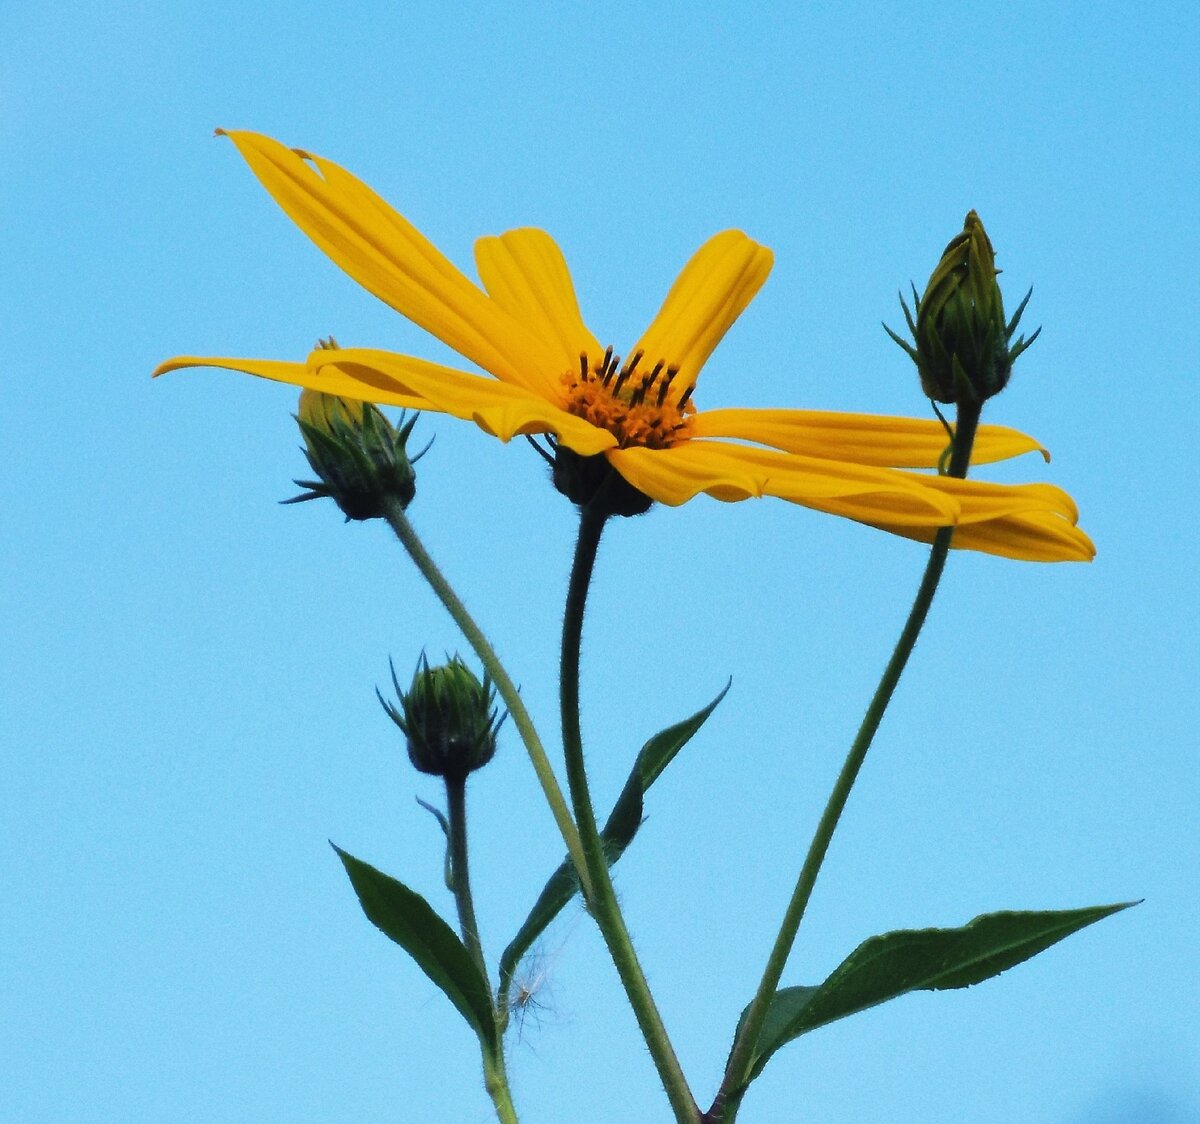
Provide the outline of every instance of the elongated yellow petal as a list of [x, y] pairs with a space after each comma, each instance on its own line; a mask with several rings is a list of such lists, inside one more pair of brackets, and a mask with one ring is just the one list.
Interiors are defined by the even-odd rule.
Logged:
[[609, 461], [637, 489], [659, 501], [675, 507], [702, 492], [724, 501], [735, 501], [769, 494], [801, 505], [865, 521], [889, 519], [901, 524], [935, 528], [955, 522], [958, 506], [954, 500], [896, 472], [711, 441], [691, 441], [666, 449], [630, 448], [609, 451]]
[[[694, 436], [733, 438], [761, 443], [784, 451], [861, 464], [902, 468], [934, 468], [949, 442], [942, 424], [935, 420], [835, 412], [776, 409], [725, 408], [698, 412], [692, 422]], [[1036, 450], [1049, 460], [1048, 452], [1031, 437], [1006, 427], [983, 425], [978, 430], [972, 453], [972, 464], [992, 463]]]
[[[1048, 512], [1030, 512], [956, 527], [951, 543], [953, 548], [972, 550], [1017, 560], [1041, 562], [1076, 561], [1091, 561], [1096, 553], [1094, 545], [1085, 533], [1068, 520]], [[870, 524], [879, 529], [927, 543], [932, 541], [935, 533], [926, 528], [916, 528], [880, 522]]]
[[547, 391], [556, 386], [561, 371], [557, 353], [473, 284], [413, 226], [367, 186], [333, 162], [285, 146], [262, 135], [241, 131], [227, 133], [256, 176], [289, 217], [343, 270], [380, 299], [496, 377], [527, 389]]
[[1073, 524], [1078, 521], [1078, 509], [1070, 495], [1057, 486], [1041, 483], [1010, 485], [970, 479], [963, 480], [951, 477], [915, 474], [906, 472], [902, 474], [924, 482], [926, 486], [954, 498], [960, 506], [958, 524], [992, 522], [1007, 516], [1038, 512], [1052, 514]]
[[660, 361], [678, 367], [680, 373], [674, 385], [682, 387], [692, 384], [710, 354], [765, 281], [773, 264], [772, 252], [738, 230], [728, 230], [711, 237], [691, 258], [671, 288], [663, 305], [635, 349], [644, 352], [646, 368]]
[[759, 475], [736, 466], [718, 463], [688, 454], [689, 445], [684, 445], [655, 451], [641, 446], [612, 450], [607, 453], [608, 460], [626, 480], [645, 495], [669, 506], [679, 506], [703, 492], [728, 503], [764, 495], [764, 481]]
[[[339, 396], [408, 409], [435, 410], [439, 408], [417, 394], [398, 389], [395, 384], [366, 386], [334, 371], [318, 371], [304, 363], [236, 358], [179, 356], [161, 363], [153, 372], [153, 377], [184, 368], [215, 368], [250, 374], [262, 378]], [[486, 385], [497, 385], [488, 381]]]
[[585, 456], [603, 452], [617, 444], [613, 435], [561, 409], [540, 396], [516, 387], [407, 356], [370, 349], [315, 350], [309, 357], [309, 370], [337, 385], [356, 389], [338, 389], [336, 393], [369, 399], [380, 390], [419, 398], [426, 407], [474, 422], [486, 432], [506, 442], [517, 434], [552, 433], [566, 446]]
[[576, 370], [581, 353], [587, 352], [596, 360], [603, 350], [583, 321], [571, 277], [560, 249], [546, 232], [532, 228], [520, 228], [500, 235], [480, 238], [475, 243], [476, 266], [481, 280], [489, 295], [502, 307], [540, 336], [558, 352], [562, 371]]

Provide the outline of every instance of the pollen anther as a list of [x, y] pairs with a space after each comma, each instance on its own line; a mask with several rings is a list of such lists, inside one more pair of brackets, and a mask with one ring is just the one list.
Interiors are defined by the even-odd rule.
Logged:
[[687, 439], [691, 429], [690, 416], [695, 410], [688, 403], [692, 390], [691, 386], [678, 401], [672, 401], [673, 383], [679, 372], [678, 366], [659, 359], [648, 373], [635, 377], [643, 352], [637, 350], [624, 367], [610, 345], [594, 364], [586, 353], [581, 353], [578, 374], [570, 370], [562, 376], [566, 399], [564, 406], [568, 411], [613, 434], [621, 447], [664, 448]]

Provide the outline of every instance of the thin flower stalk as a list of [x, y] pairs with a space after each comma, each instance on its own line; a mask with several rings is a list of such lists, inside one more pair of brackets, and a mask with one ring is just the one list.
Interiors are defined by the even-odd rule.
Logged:
[[[755, 995], [747, 1011], [729, 1059], [723, 1081], [712, 1106], [702, 1118], [703, 1124], [732, 1124], [745, 1089], [755, 1048], [773, 996], [777, 990], [831, 840], [866, 756], [924, 624], [944, 570], [954, 529], [948, 526], [937, 534], [919, 588], [899, 639], [872, 698], [819, 821]], [[981, 412], [978, 404], [962, 404], [959, 409], [948, 472], [963, 477], [969, 468], [971, 447]]]
[[[487, 980], [489, 976], [480, 937], [470, 882], [466, 806], [466, 776], [446, 776], [445, 781], [447, 804], [448, 840], [453, 893], [463, 940], [483, 979]], [[494, 1052], [484, 1049], [483, 1054], [484, 1083], [501, 1124], [516, 1124], [517, 1117], [509, 1086], [502, 1046]], [[493, 999], [493, 1018], [495, 1014], [495, 1003]]]
[[489, 977], [481, 943], [470, 882], [466, 808], [466, 777], [449, 777], [445, 778], [447, 802], [448, 839], [452, 888], [463, 940], [484, 979]]
[[484, 1071], [485, 1087], [493, 1104], [499, 1124], [518, 1124], [518, 1117], [512, 1099], [502, 1050], [494, 1056], [489, 1054], [484, 1056]]
[[585, 893], [590, 890], [590, 881], [579, 835], [539, 735], [515, 685], [486, 637], [425, 548], [399, 502], [387, 502], [385, 509], [385, 518], [421, 573], [452, 617], [478, 657], [508, 709], [524, 745]]
[[671, 1105], [678, 1124], [698, 1124], [699, 1111], [642, 970], [620, 910], [595, 817], [586, 774], [580, 724], [579, 695], [579, 672], [582, 629], [588, 589], [606, 516], [596, 510], [583, 507], [567, 599], [562, 636], [560, 694], [563, 741], [567, 780], [593, 891], [585, 899], [605, 941]]

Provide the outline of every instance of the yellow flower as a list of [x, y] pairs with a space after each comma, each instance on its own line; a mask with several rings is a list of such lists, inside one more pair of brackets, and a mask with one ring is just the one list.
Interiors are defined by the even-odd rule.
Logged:
[[[659, 312], [623, 363], [585, 327], [563, 255], [548, 234], [531, 228], [479, 239], [474, 252], [482, 287], [475, 285], [373, 190], [332, 162], [247, 131], [227, 134], [275, 201], [332, 260], [365, 288], [495, 378], [489, 378], [387, 351], [354, 348], [314, 351], [304, 363], [177, 356], [154, 373], [192, 366], [222, 367], [345, 397], [458, 416], [506, 442], [518, 434], [545, 434], [580, 458], [602, 457], [628, 485], [651, 500], [678, 506], [702, 492], [726, 502], [768, 495], [928, 542], [940, 526], [955, 524], [954, 546], [1030, 560], [1085, 560], [1094, 554], [1069, 495], [1048, 484], [1004, 486], [904, 470], [935, 467], [948, 441], [939, 423], [914, 419], [797, 410], [737, 409], [697, 410], [692, 395], [703, 363], [761, 286], [771, 269], [773, 254], [740, 231], [726, 230], [707, 241], [684, 267]], [[1042, 448], [1030, 438], [1008, 428], [982, 426], [975, 445], [974, 463], [995, 461]]]

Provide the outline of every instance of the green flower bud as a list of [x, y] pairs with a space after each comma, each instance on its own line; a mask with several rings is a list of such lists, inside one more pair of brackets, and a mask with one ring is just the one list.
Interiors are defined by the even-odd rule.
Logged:
[[943, 403], [980, 403], [1000, 392], [1008, 383], [1015, 359], [1037, 338], [1040, 328], [1029, 337], [1010, 342], [1029, 299], [1028, 292], [1010, 321], [1006, 322], [991, 242], [978, 215], [972, 210], [966, 217], [963, 231], [948, 244], [923, 294], [918, 299], [914, 285], [915, 320], [902, 296], [901, 303], [914, 343], [910, 344], [884, 325], [891, 338], [904, 349], [917, 366], [923, 391], [930, 398]]
[[407, 738], [407, 751], [412, 764], [421, 772], [460, 781], [490, 761], [495, 753], [497, 735], [506, 715], [497, 716], [494, 689], [486, 673], [482, 683], [457, 655], [446, 664], [432, 668], [422, 654], [407, 693], [401, 689], [392, 668], [392, 676], [399, 700], [399, 707], [378, 696], [384, 709]]
[[300, 395], [297, 418], [311, 426], [320, 429], [326, 433], [333, 433], [339, 423], [343, 426], [361, 426], [364, 413], [364, 403], [357, 400], [327, 394], [303, 388]]
[[415, 496], [415, 474], [412, 466], [420, 455], [410, 458], [405, 447], [416, 419], [405, 422], [403, 415], [398, 430], [374, 405], [306, 389], [301, 394], [296, 419], [305, 441], [305, 455], [318, 480], [294, 482], [308, 491], [284, 503], [302, 502], [323, 497], [333, 498], [348, 520], [365, 520], [384, 516], [386, 500], [397, 500], [405, 509]]

